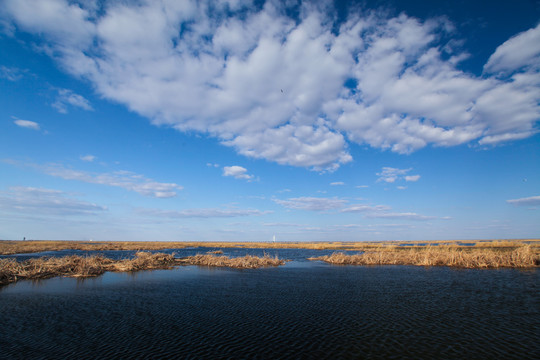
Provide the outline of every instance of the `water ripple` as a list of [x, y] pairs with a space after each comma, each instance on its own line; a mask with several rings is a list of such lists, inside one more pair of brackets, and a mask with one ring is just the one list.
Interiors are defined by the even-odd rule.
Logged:
[[162, 359], [386, 359], [539, 358], [540, 309], [539, 304], [540, 277], [537, 271], [522, 272], [514, 270], [489, 271], [397, 266], [391, 267], [339, 267], [314, 263], [313, 266], [249, 270], [211, 269], [187, 266], [174, 270], [141, 272], [135, 276], [124, 274], [106, 274], [99, 280], [78, 283], [73, 279], [51, 279], [40, 285], [24, 282], [0, 290], [0, 359], [113, 358]]

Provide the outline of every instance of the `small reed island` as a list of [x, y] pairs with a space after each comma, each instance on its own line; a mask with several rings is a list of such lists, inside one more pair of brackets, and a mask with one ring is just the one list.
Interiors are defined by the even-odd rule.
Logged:
[[402, 265], [425, 266], [444, 266], [466, 268], [526, 268], [537, 267], [540, 263], [540, 259], [536, 249], [529, 245], [523, 245], [515, 248], [493, 248], [446, 246], [402, 247], [395, 246], [372, 250], [368, 250], [359, 254], [346, 254], [342, 252], [336, 252], [331, 255], [309, 258], [309, 260], [320, 260], [331, 264], [342, 265]]
[[133, 259], [114, 260], [103, 256], [91, 256], [85, 257], [76, 255], [61, 257], [45, 257], [27, 260], [19, 262], [14, 259], [0, 259], [0, 286], [21, 280], [27, 279], [31, 280], [44, 279], [58, 276], [71, 277], [91, 277], [98, 276], [107, 271], [120, 272], [131, 272], [143, 270], [162, 269], [170, 269], [175, 266], [182, 265], [193, 265], [237, 268], [242, 269], [284, 265], [285, 261], [265, 255], [261, 257], [247, 255], [242, 257], [231, 258], [208, 253], [182, 258], [177, 258], [172, 254], [143, 252], [139, 250]]

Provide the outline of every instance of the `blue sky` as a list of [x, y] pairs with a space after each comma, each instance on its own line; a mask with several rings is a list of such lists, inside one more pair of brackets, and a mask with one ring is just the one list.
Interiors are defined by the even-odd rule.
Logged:
[[491, 2], [486, 8], [483, 1], [166, 1], [0, 0], [0, 239], [151, 240], [202, 241], [269, 241], [274, 234], [281, 241], [340, 241], [528, 238], [540, 236], [540, 3], [528, 0]]

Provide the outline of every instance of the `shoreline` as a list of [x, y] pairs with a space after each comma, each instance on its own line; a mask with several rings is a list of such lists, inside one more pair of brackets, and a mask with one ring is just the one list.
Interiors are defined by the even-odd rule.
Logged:
[[226, 242], [188, 242], [146, 241], [142, 242], [136, 241], [83, 241], [61, 240], [0, 240], [0, 255], [7, 255], [42, 252], [47, 251], [71, 250], [94, 251], [123, 250], [145, 251], [152, 250], [179, 249], [191, 247], [216, 248], [247, 248], [304, 249], [327, 250], [346, 251], [355, 250], [359, 251], [376, 250], [395, 248], [422, 248], [432, 246], [449, 246], [463, 248], [494, 248], [501, 249], [516, 248], [528, 243], [540, 253], [540, 239], [506, 239], [504, 240], [469, 240], [403, 241], [355, 242], [336, 241], [330, 242]]

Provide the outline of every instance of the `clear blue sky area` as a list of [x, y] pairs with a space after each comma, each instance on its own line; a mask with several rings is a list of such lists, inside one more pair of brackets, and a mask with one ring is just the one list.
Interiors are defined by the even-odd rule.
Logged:
[[270, 241], [274, 235], [280, 241], [340, 241], [540, 238], [540, 1], [480, 1], [124, 1], [0, 0], [0, 239], [150, 240], [201, 241]]

